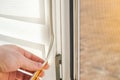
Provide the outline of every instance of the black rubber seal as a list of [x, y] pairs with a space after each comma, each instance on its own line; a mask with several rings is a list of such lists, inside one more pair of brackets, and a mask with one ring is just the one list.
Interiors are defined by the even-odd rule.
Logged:
[[73, 12], [73, 0], [68, 1], [70, 2], [70, 76], [71, 80], [74, 80], [74, 23], [73, 20], [74, 22], [73, 18], [74, 20]]

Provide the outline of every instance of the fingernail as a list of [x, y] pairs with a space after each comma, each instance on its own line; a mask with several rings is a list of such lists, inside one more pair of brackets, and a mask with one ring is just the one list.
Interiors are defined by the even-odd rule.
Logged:
[[43, 65], [40, 63], [37, 64], [38, 68], [39, 68]]

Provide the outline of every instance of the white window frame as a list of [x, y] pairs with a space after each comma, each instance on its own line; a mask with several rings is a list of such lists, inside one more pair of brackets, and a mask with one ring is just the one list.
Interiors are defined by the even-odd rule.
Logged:
[[69, 29], [70, 25], [69, 20], [70, 20], [69, 15], [69, 9], [70, 11], [69, 7], [70, 9], [69, 4], [69, 0], [53, 0], [56, 6], [52, 8], [55, 9], [55, 12], [53, 12], [57, 14], [53, 14], [57, 17], [54, 17], [54, 21], [52, 22], [54, 22], [54, 26], [57, 26], [55, 27], [56, 29], [56, 33], [55, 31], [56, 37], [56, 41], [57, 47], [56, 45], [57, 54], [61, 54], [62, 56], [62, 65], [61, 74], [60, 78], [61, 76], [63, 80], [71, 80], [70, 77], [70, 56], [69, 58], [70, 54], [70, 30], [69, 32], [70, 28]]

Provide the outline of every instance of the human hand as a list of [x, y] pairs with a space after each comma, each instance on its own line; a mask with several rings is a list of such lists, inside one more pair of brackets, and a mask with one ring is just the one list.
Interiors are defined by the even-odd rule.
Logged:
[[[23, 74], [17, 71], [17, 69], [21, 68], [21, 69], [32, 72], [39, 70], [41, 66], [44, 61], [40, 58], [25, 50], [17, 46], [13, 45], [2, 45], [4, 46], [0, 46], [0, 80], [29, 80], [30, 78], [30, 76]], [[41, 77], [45, 76], [44, 75], [44, 72], [42, 72], [40, 76]], [[48, 64], [43, 68], [46, 69], [47, 69], [49, 65]]]

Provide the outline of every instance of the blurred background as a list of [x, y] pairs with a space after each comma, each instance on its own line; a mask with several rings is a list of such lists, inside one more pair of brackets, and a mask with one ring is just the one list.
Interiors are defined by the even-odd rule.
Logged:
[[81, 41], [80, 39], [81, 45], [81, 55], [80, 53], [81, 58], [80, 62], [81, 66], [80, 72], [81, 80], [120, 80], [120, 0], [81, 0], [80, 5], [80, 18], [81, 22], [80, 26], [80, 35]]

